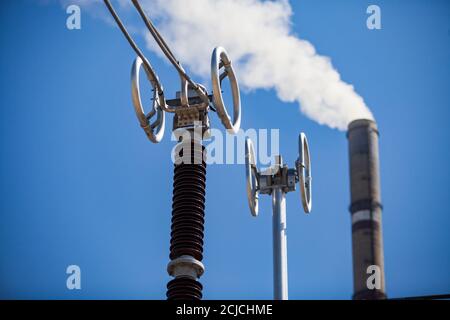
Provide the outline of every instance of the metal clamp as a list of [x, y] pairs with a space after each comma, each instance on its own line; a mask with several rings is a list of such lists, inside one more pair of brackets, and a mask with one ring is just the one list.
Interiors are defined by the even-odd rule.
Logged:
[[305, 133], [300, 133], [299, 138], [299, 158], [296, 162], [297, 175], [299, 180], [300, 190], [300, 194], [303, 206], [305, 213], [310, 213], [312, 206], [312, 186], [311, 165], [309, 147], [307, 139]]
[[[213, 96], [213, 103], [222, 122], [225, 127], [231, 133], [235, 134], [239, 130], [241, 119], [241, 108], [239, 88], [237, 79], [227, 53], [223, 47], [216, 47], [212, 53], [211, 66], [211, 73]], [[221, 81], [226, 77], [228, 77], [230, 82], [233, 102], [233, 124], [225, 106], [222, 95]], [[223, 66], [225, 69], [223, 73], [219, 75], [220, 70]]]
[[[144, 66], [144, 70], [153, 89], [153, 101], [152, 110], [146, 115], [143, 107], [140, 94], [139, 75], [140, 69], [143, 63], [142, 59], [140, 57], [136, 57], [132, 66], [131, 77], [131, 85], [132, 99], [136, 115], [142, 128], [143, 128], [148, 138], [154, 143], [160, 142], [164, 134], [165, 126], [165, 115], [162, 106], [165, 106], [165, 101], [163, 95], [159, 93], [158, 87], [154, 85], [153, 77]], [[156, 112], [157, 117], [156, 122], [150, 123], [150, 120]], [[156, 127], [156, 133], [154, 131]]]
[[246, 175], [246, 179], [247, 195], [249, 207], [252, 215], [256, 217], [258, 214], [259, 185], [259, 174], [258, 170], [256, 166], [256, 159], [252, 141], [248, 138], [246, 138], [245, 145], [245, 155]]

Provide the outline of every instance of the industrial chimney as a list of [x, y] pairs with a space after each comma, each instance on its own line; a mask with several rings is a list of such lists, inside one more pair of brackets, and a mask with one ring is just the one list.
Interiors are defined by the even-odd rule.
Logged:
[[357, 300], [364, 299], [386, 299], [385, 287], [384, 264], [381, 215], [382, 211], [380, 188], [378, 142], [379, 133], [375, 122], [367, 119], [360, 119], [351, 122], [348, 127], [347, 135], [349, 143], [350, 179], [351, 203], [350, 207], [352, 226], [353, 275], [354, 283], [354, 290], [353, 299]]

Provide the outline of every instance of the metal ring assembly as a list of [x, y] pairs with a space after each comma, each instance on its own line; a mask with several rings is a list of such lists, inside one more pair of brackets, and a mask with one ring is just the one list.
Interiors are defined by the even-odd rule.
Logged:
[[[142, 59], [138, 56], [133, 62], [131, 74], [131, 84], [132, 100], [136, 115], [142, 128], [143, 128], [148, 138], [154, 143], [160, 142], [164, 134], [165, 126], [165, 114], [161, 107], [166, 104], [163, 95], [159, 91], [157, 87], [153, 85], [153, 81], [150, 81], [153, 75], [144, 67], [145, 72], [153, 89], [153, 101], [152, 110], [146, 115], [143, 107], [140, 92], [139, 77], [140, 69], [143, 63]], [[150, 123], [150, 120], [156, 112], [157, 118], [154, 123]], [[156, 133], [154, 131], [156, 127]]]
[[296, 190], [296, 182], [299, 182], [303, 208], [306, 213], [311, 212], [311, 164], [308, 143], [304, 133], [300, 133], [299, 138], [299, 156], [295, 163], [295, 168], [290, 168], [284, 163], [281, 155], [274, 155], [275, 163], [266, 170], [259, 172], [256, 166], [256, 159], [253, 144], [248, 137], [245, 142], [245, 159], [247, 197], [251, 215], [258, 216], [258, 198], [259, 194], [264, 194], [272, 196], [272, 211], [273, 256], [274, 292], [274, 300], [288, 300], [287, 249], [287, 242], [286, 231], [287, 227], [286, 218], [286, 193]]
[[253, 216], [258, 216], [258, 202], [259, 194], [258, 177], [259, 173], [256, 165], [256, 161], [255, 154], [252, 141], [248, 137], [245, 142], [245, 155], [246, 177], [246, 181], [247, 197], [250, 210]]
[[302, 132], [299, 136], [299, 158], [296, 162], [297, 171], [299, 182], [300, 188], [300, 192], [302, 203], [305, 213], [310, 213], [312, 206], [312, 188], [311, 165], [309, 147], [306, 135]]
[[311, 213], [312, 203], [312, 192], [311, 163], [308, 142], [305, 133], [300, 133], [299, 138], [299, 156], [295, 163], [295, 168], [290, 168], [282, 162], [280, 155], [276, 156], [277, 163], [261, 173], [256, 166], [256, 160], [255, 153], [252, 141], [248, 137], [245, 142], [245, 159], [246, 181], [246, 189], [248, 202], [251, 214], [254, 216], [258, 216], [258, 202], [259, 194], [273, 194], [274, 190], [280, 189], [284, 194], [296, 190], [296, 183], [299, 182], [300, 194], [303, 210], [307, 213]]
[[[216, 47], [212, 53], [211, 66], [211, 75], [213, 95], [213, 103], [222, 122], [226, 129], [227, 129], [234, 134], [239, 130], [241, 119], [241, 108], [239, 88], [236, 76], [227, 53], [223, 47]], [[233, 104], [233, 123], [231, 119], [224, 104], [222, 93], [221, 82], [225, 77], [228, 77], [231, 85]], [[224, 69], [225, 69], [223, 73], [219, 75], [220, 70], [223, 65]]]
[[[204, 132], [209, 132], [209, 121], [207, 116], [210, 106], [214, 105], [221, 120], [227, 130], [232, 133], [236, 133], [240, 129], [241, 111], [239, 88], [235, 73], [225, 49], [218, 47], [214, 49], [211, 62], [213, 95], [209, 95], [203, 85], [193, 81], [172, 52], [137, 0], [131, 0], [151, 34], [166, 57], [176, 70], [180, 78], [181, 88], [175, 99], [165, 101], [163, 89], [153, 68], [127, 30], [111, 4], [109, 0], [104, 0], [105, 4], [130, 45], [139, 57], [135, 60], [132, 70], [132, 93], [135, 110], [141, 125], [152, 142], [160, 142], [164, 133], [164, 112], [175, 113], [177, 116], [174, 123], [174, 129], [181, 127], [187, 128], [193, 126], [194, 121], [203, 122]], [[154, 102], [153, 109], [148, 115], [144, 114], [139, 93], [139, 67], [143, 63], [145, 71], [154, 91]], [[232, 123], [224, 104], [221, 89], [221, 82], [226, 76], [230, 79], [233, 101], [233, 121]], [[151, 125], [147, 120], [151, 118], [156, 111], [158, 115], [157, 120]], [[225, 69], [223, 73], [219, 75], [221, 67]], [[157, 127], [156, 134], [152, 131]]]

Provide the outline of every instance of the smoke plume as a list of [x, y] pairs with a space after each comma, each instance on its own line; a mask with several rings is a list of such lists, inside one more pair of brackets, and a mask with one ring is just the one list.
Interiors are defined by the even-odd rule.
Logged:
[[[298, 38], [292, 33], [291, 22], [292, 11], [288, 0], [263, 1], [259, 0], [142, 0], [140, 2], [146, 12], [156, 23], [157, 27], [184, 66], [197, 75], [208, 79], [210, 74], [210, 56], [214, 46], [223, 46], [229, 54], [235, 67], [240, 86], [247, 90], [264, 89], [274, 89], [280, 100], [287, 102], [297, 102], [305, 115], [318, 123], [342, 130], [346, 130], [348, 123], [359, 118], [373, 119], [372, 114], [360, 95], [356, 93], [352, 85], [345, 83], [338, 72], [332, 65], [328, 57], [317, 54], [313, 45], [309, 42]], [[148, 48], [158, 54], [163, 55], [149, 34], [147, 40]], [[119, 0], [121, 7], [132, 6], [129, 0]]]

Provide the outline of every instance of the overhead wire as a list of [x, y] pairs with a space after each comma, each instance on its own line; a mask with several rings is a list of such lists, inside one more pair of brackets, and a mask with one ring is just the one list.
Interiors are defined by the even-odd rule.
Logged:
[[[195, 90], [200, 97], [205, 103], [210, 104], [209, 98], [203, 87], [192, 80], [189, 75], [188, 75], [167, 44], [152, 22], [145, 13], [143, 9], [137, 0], [131, 0], [151, 34], [164, 54], [178, 72], [181, 78], [185, 80], [190, 85], [193, 90]], [[141, 59], [153, 78], [154, 79], [148, 79], [157, 87], [158, 91], [162, 93], [162, 87], [158, 80], [155, 72], [147, 59], [130, 35], [114, 9], [109, 0], [104, 0], [105, 3], [111, 14], [127, 40], [132, 48]]]
[[161, 85], [155, 72], [150, 63], [135, 42], [130, 35], [119, 17], [115, 11], [109, 0], [104, 0], [105, 4], [119, 27], [132, 48], [136, 53], [142, 60], [144, 65], [149, 73], [152, 79], [148, 79], [152, 82], [152, 84], [157, 88], [159, 96], [163, 94], [163, 90]]

